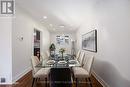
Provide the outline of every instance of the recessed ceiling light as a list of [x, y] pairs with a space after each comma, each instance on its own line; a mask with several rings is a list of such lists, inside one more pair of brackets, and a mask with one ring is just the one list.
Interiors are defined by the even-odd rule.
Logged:
[[52, 27], [54, 25], [50, 24], [48, 24]]
[[47, 19], [47, 16], [43, 16], [43, 19]]
[[66, 26], [63, 25], [59, 25], [59, 27], [64, 28]]

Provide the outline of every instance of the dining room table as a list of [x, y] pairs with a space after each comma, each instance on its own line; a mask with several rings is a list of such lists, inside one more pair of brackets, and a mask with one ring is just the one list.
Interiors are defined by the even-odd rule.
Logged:
[[49, 77], [50, 87], [64, 87], [62, 86], [67, 87], [72, 87], [72, 82], [73, 76], [72, 72], [73, 74], [72, 68], [75, 67], [81, 67], [81, 64], [77, 61], [79, 60], [76, 60], [74, 56], [70, 54], [67, 54], [63, 56], [57, 55], [56, 55], [53, 57], [49, 57], [49, 59], [44, 59], [37, 65], [36, 66], [36, 67], [41, 68], [50, 68], [50, 72]]
[[62, 57], [60, 55], [56, 55], [53, 57], [49, 57], [48, 59], [44, 59], [37, 65], [36, 66], [36, 67], [43, 68], [48, 68], [46, 67], [50, 68], [48, 67], [53, 68], [68, 68], [75, 67], [79, 67], [82, 65], [77, 61], [79, 60], [75, 59], [75, 57], [70, 54], [67, 54]]

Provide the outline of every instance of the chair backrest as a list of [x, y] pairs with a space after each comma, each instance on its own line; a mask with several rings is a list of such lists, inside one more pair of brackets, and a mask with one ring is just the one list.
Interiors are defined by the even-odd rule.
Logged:
[[34, 74], [40, 69], [35, 67], [35, 66], [40, 63], [40, 62], [37, 56], [32, 56], [31, 59], [32, 70], [33, 74]]
[[46, 52], [41, 55], [41, 56], [43, 60], [45, 59], [49, 59], [49, 57], [47, 53], [48, 52]]
[[80, 50], [77, 52], [76, 59], [79, 59], [81, 51]]
[[42, 62], [44, 60], [44, 56], [42, 55], [40, 55], [40, 61]]
[[50, 57], [50, 52], [48, 51], [47, 50], [45, 54], [49, 57], [48, 58]]
[[84, 59], [82, 63], [83, 63], [83, 67], [84, 66], [88, 59], [88, 55], [85, 53]]
[[91, 75], [91, 72], [94, 60], [94, 56], [89, 56], [89, 57], [86, 62], [84, 66], [83, 67], [84, 69], [88, 71], [89, 75]]
[[79, 56], [78, 60], [82, 67], [83, 64], [83, 62], [85, 55], [85, 54], [86, 53], [82, 52], [80, 54], [80, 58]]

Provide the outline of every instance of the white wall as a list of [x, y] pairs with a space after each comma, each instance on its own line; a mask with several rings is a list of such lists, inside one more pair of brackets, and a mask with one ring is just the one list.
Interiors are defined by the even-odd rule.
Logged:
[[2, 16], [4, 17], [0, 17], [0, 78], [6, 78], [6, 80], [5, 84], [11, 84], [12, 80], [12, 43], [11, 39], [12, 35], [11, 37], [12, 25], [12, 18], [10, 17], [6, 17]]
[[86, 52], [89, 54], [91, 54], [95, 55], [94, 70], [110, 87], [130, 87], [130, 67], [129, 69], [130, 63], [130, 38], [129, 40], [130, 34], [130, 1], [128, 0], [95, 0], [95, 2], [90, 3], [90, 5], [89, 9], [85, 8], [88, 10], [88, 16], [87, 14], [85, 19], [86, 19], [82, 24], [77, 32], [77, 49], [81, 49], [81, 47], [82, 35], [92, 30], [97, 29], [98, 35], [98, 46], [97, 53]]
[[[59, 32], [55, 33], [51, 33], [50, 38], [51, 36], [51, 43], [54, 43], [56, 47], [56, 51], [60, 52], [59, 51], [60, 48], [65, 48], [66, 50], [65, 54], [66, 53], [71, 53], [71, 47], [72, 45], [71, 40], [75, 40], [76, 38], [76, 37], [75, 33], [70, 33], [62, 32], [64, 33]], [[57, 44], [56, 40], [56, 36], [57, 36], [61, 35], [60, 36], [64, 35], [68, 35], [69, 37], [69, 45], [66, 44], [62, 45]]]
[[[17, 3], [16, 5], [16, 10], [15, 17], [13, 19], [13, 27], [12, 36], [13, 40], [12, 38], [13, 46], [13, 54], [12, 63], [13, 63], [12, 67], [13, 71], [12, 74], [13, 78], [13, 82], [14, 82], [22, 76], [27, 72], [30, 70], [30, 60], [31, 56], [33, 53], [33, 36], [34, 28], [35, 28], [41, 31], [42, 35], [42, 52], [43, 52], [48, 49], [48, 48], [50, 44], [50, 35], [48, 31], [48, 30], [35, 20], [33, 19], [31, 15], [27, 14], [29, 13], [27, 12], [21, 8], [17, 6]], [[19, 40], [20, 37], [23, 37], [23, 41]]]

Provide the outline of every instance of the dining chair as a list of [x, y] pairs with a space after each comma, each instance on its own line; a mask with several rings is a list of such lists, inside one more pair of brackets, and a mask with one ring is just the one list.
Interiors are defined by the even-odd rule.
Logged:
[[46, 87], [47, 87], [47, 79], [49, 72], [50, 68], [39, 68], [35, 66], [40, 63], [40, 62], [37, 57], [38, 56], [32, 56], [31, 58], [32, 72], [33, 78], [32, 87], [33, 87], [34, 84], [36, 80], [41, 79], [45, 79]]
[[80, 56], [81, 51], [80, 50], [77, 52], [76, 59], [77, 59], [77, 61]]
[[83, 52], [81, 52], [79, 57], [78, 60], [81, 65], [82, 66], [83, 66], [84, 56], [85, 58], [85, 53]]
[[[86, 83], [89, 83], [89, 84], [92, 87], [92, 83], [91, 83], [91, 80], [90, 77], [91, 77], [92, 64], [93, 65], [94, 57], [92, 56], [87, 59], [86, 63], [84, 65], [83, 67], [75, 67], [73, 69], [74, 78], [76, 82], [76, 87], [77, 87], [78, 84], [78, 80], [79, 78], [84, 78], [86, 80]], [[87, 84], [88, 85], [88, 84]]]
[[50, 58], [49, 57], [47, 53], [47, 52], [43, 53], [41, 56], [41, 60], [45, 60]]
[[49, 59], [50, 56], [50, 51], [48, 50], [44, 53], [46, 54]]

